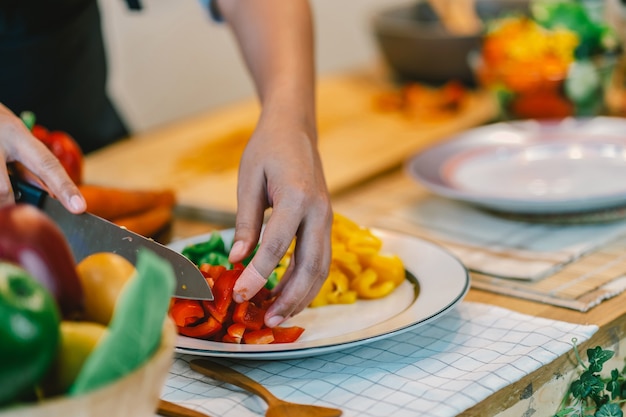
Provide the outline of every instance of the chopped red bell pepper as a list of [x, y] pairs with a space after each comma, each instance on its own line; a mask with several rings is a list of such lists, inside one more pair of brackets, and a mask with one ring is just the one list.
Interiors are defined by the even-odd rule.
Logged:
[[206, 314], [201, 304], [198, 300], [180, 299], [175, 299], [175, 300], [169, 311], [171, 317], [177, 326], [182, 327], [191, 325], [196, 322], [205, 317]]
[[208, 316], [207, 320], [201, 322], [195, 325], [191, 326], [186, 326], [182, 327], [178, 326], [178, 330], [180, 334], [186, 336], [190, 337], [203, 339], [207, 339], [217, 333], [222, 329], [222, 325], [216, 319], [211, 316]]
[[234, 323], [229, 326], [227, 330], [227, 334], [223, 336], [222, 340], [223, 342], [240, 344], [246, 329], [245, 325], [240, 323]]
[[226, 269], [223, 265], [212, 265], [207, 263], [206, 264], [202, 264], [199, 268], [200, 270], [206, 278], [212, 278], [215, 282], [220, 276]]
[[305, 330], [304, 328], [297, 326], [293, 326], [289, 327], [276, 327], [272, 328], [274, 339], [273, 343], [291, 343], [297, 340]]
[[252, 331], [245, 332], [243, 336], [244, 343], [249, 344], [270, 344], [275, 340], [272, 328], [265, 327], [261, 329]]
[[203, 301], [203, 305], [212, 316], [222, 324], [226, 319], [229, 308], [233, 302], [232, 294], [233, 292], [233, 288], [237, 279], [241, 274], [242, 270], [224, 270], [216, 280], [212, 289], [214, 300], [210, 301]]
[[263, 287], [249, 300], [253, 303], [258, 306], [262, 307], [264, 303], [272, 298], [270, 290], [264, 287]]
[[248, 330], [260, 330], [264, 325], [264, 318], [266, 310], [258, 307], [249, 301], [245, 301], [236, 305], [232, 316], [234, 323], [241, 323], [245, 325]]
[[240, 344], [241, 344], [241, 339], [236, 338], [228, 334], [226, 334], [222, 336], [221, 341], [225, 343]]
[[261, 289], [251, 300], [236, 304], [232, 298], [233, 289], [236, 281], [244, 269], [244, 265], [240, 263], [233, 265], [233, 269], [227, 269], [223, 266], [217, 265], [204, 264], [199, 267], [213, 291], [214, 301], [204, 301], [173, 299], [170, 305], [170, 314], [176, 323], [180, 334], [190, 337], [228, 343], [266, 344], [271, 343], [290, 343], [299, 338], [304, 329], [295, 326], [284, 328], [269, 328], [264, 325], [264, 316], [276, 297], [271, 291], [266, 288]]

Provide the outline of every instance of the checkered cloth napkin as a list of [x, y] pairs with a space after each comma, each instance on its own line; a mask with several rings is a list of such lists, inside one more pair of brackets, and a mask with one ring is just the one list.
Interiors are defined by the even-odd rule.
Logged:
[[561, 269], [567, 264], [596, 249], [626, 234], [626, 220], [598, 223], [563, 224], [522, 221], [503, 217], [466, 204], [439, 197], [428, 195], [406, 206], [378, 216], [375, 225], [401, 231], [427, 239], [435, 241], [455, 254], [470, 270], [493, 276], [525, 280], [538, 280], [550, 275]]
[[[455, 416], [508, 385], [517, 381], [572, 349], [572, 338], [577, 338], [580, 344], [597, 332], [597, 326], [585, 326], [535, 317], [480, 303], [462, 302], [453, 310], [435, 321], [391, 337], [333, 353], [299, 359], [267, 361], [212, 359], [232, 367], [263, 384], [275, 395], [284, 400], [340, 408], [346, 417], [404, 417], [425, 416], [448, 417]], [[212, 380], [191, 370], [188, 364], [193, 356], [178, 354], [162, 392], [162, 398], [217, 417], [243, 417], [264, 415], [266, 407], [262, 400], [236, 387]]]
[[412, 199], [400, 208], [377, 212], [372, 223], [376, 226], [397, 230], [436, 242], [457, 256], [472, 272], [472, 287], [585, 312], [605, 300], [626, 290], [626, 221], [622, 217], [608, 221], [582, 221], [579, 215], [574, 222], [557, 222], [552, 218], [541, 222], [493, 213], [462, 203], [431, 195]]

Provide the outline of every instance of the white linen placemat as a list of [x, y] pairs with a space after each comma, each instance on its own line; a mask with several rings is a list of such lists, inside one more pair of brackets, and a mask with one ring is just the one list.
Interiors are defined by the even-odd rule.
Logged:
[[[513, 383], [572, 349], [572, 337], [583, 343], [597, 331], [597, 326], [576, 324], [534, 317], [486, 304], [463, 302], [456, 308], [435, 321], [398, 335], [338, 352], [306, 358], [280, 361], [255, 361], [212, 359], [232, 367], [265, 385], [274, 395], [289, 401], [340, 408], [345, 416], [393, 417], [416, 416], [451, 417], [463, 412], [509, 384]], [[240, 417], [264, 415], [266, 405], [261, 399], [231, 385], [218, 382], [192, 371], [187, 364], [194, 356], [177, 354], [162, 393], [162, 398], [217, 417]]]
[[614, 240], [626, 233], [626, 220], [601, 223], [571, 224], [537, 223], [504, 218], [467, 204], [431, 195], [414, 200], [411, 204], [378, 215], [374, 222], [374, 226], [398, 230], [434, 241], [451, 251], [471, 270], [485, 274], [505, 278], [527, 280], [539, 280], [554, 273], [573, 261], [605, 244]]

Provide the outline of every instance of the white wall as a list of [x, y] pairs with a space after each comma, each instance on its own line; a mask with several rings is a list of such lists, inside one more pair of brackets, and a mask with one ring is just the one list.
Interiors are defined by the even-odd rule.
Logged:
[[[124, 0], [100, 0], [109, 60], [110, 75], [109, 90], [134, 131], [140, 131], [226, 104], [249, 97], [253, 94], [253, 88], [236, 46], [227, 27], [213, 22], [197, 0], [142, 0], [143, 10], [139, 12], [128, 11]], [[369, 25], [372, 13], [395, 4], [403, 4], [411, 0], [310, 0], [316, 21], [317, 65], [319, 75], [372, 64], [379, 56]]]

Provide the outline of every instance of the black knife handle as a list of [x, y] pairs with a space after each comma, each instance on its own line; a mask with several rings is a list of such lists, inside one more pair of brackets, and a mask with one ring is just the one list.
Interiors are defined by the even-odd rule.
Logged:
[[15, 198], [16, 202], [26, 203], [40, 207], [43, 205], [44, 200], [47, 196], [47, 193], [43, 190], [37, 187], [26, 182], [21, 180], [14, 175], [9, 175]]

